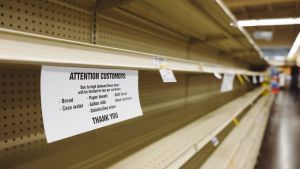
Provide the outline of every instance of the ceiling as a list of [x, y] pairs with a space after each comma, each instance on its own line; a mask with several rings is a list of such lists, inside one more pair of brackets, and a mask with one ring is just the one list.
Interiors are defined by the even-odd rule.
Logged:
[[[224, 1], [228, 7], [238, 20], [258, 19], [273, 18], [277, 18], [300, 17], [300, 0], [224, 0]], [[271, 57], [280, 55], [287, 54], [295, 39], [297, 35], [300, 31], [300, 25], [284, 25], [280, 26], [269, 26], [247, 27], [244, 28], [253, 36], [254, 32], [259, 31], [265, 31], [272, 32], [273, 35], [271, 40], [261, 40], [253, 38], [256, 42], [262, 49], [265, 53], [265, 55], [269, 55]]]

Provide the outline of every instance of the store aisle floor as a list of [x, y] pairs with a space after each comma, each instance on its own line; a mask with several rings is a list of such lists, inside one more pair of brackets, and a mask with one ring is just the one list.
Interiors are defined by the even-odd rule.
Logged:
[[266, 132], [260, 152], [257, 164], [256, 169], [300, 169], [300, 93], [293, 92], [289, 91], [281, 91], [277, 96], [274, 103]]

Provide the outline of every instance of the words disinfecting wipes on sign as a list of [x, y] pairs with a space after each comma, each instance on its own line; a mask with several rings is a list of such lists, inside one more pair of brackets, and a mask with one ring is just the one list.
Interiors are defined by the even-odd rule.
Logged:
[[43, 65], [41, 73], [41, 102], [43, 119], [46, 137], [48, 143], [82, 133], [139, 116], [143, 115], [140, 105], [138, 87], [138, 71], [134, 70], [127, 70], [80, 68], [66, 67], [44, 66]]

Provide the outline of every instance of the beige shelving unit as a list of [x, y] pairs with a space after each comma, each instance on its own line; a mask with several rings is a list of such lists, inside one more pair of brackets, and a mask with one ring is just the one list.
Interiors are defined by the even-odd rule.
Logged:
[[49, 65], [72, 66], [94, 67], [117, 68], [147, 70], [157, 70], [158, 68], [154, 64], [154, 58], [163, 58], [166, 62], [168, 67], [175, 71], [202, 73], [225, 73], [250, 75], [259, 75], [264, 73], [261, 73], [242, 69], [227, 67], [220, 65], [185, 59], [176, 58], [165, 56], [133, 51], [122, 49], [84, 43], [74, 41], [55, 38], [5, 29], [0, 29], [0, 51], [1, 49], [0, 57], [0, 61], [4, 63], [23, 64], [29, 64], [40, 65], [45, 64]]
[[[198, 152], [207, 144], [209, 143], [212, 137], [217, 135], [230, 123], [232, 123], [233, 119], [237, 117], [258, 98], [265, 89], [261, 88], [246, 94], [240, 98], [238, 98], [219, 108], [212, 112], [208, 115], [201, 118], [179, 130], [165, 137], [132, 155], [112, 166], [109, 168], [122, 168], [122, 167], [135, 169], [140, 168], [179, 168]], [[216, 164], [217, 161], [220, 166], [214, 167], [209, 166], [208, 168], [218, 168], [223, 165], [217, 159], [213, 159], [212, 163]], [[255, 113], [260, 113], [257, 108]], [[87, 165], [86, 163], [81, 166]], [[244, 134], [243, 132], [238, 134]], [[93, 165], [90, 162], [89, 165]], [[261, 102], [259, 105], [261, 106]], [[215, 150], [218, 151], [219, 149]]]
[[264, 96], [256, 103], [242, 120], [240, 124], [228, 135], [224, 141], [218, 148], [210, 157], [200, 168], [203, 169], [213, 168], [226, 169], [237, 169], [252, 168], [255, 166], [256, 160], [254, 160], [259, 152], [259, 148], [261, 143], [268, 118], [271, 104], [274, 98], [273, 94]]
[[[0, 168], [102, 168], [124, 166], [150, 168], [155, 166], [159, 168], [172, 168], [185, 167], [195, 160], [203, 164], [205, 160], [213, 157], [220, 147], [210, 147], [210, 135], [218, 135], [221, 143], [231, 136], [226, 134], [236, 131], [231, 122], [234, 117], [243, 118], [252, 102], [256, 106], [256, 101], [264, 90], [261, 85], [248, 82], [241, 84], [236, 77], [233, 90], [225, 93], [219, 92], [222, 81], [213, 76], [213, 73], [228, 73], [251, 76], [260, 76], [267, 65], [253, 40], [242, 28], [235, 26], [236, 21], [221, 1], [201, 0], [127, 0], [123, 1], [89, 0], [2, 0], [0, 4], [0, 151]], [[46, 65], [139, 70], [139, 93], [144, 116], [82, 134], [50, 144], [46, 143], [40, 103], [40, 73], [42, 65]], [[174, 71], [178, 83], [167, 84], [163, 83], [156, 67], [153, 63], [155, 57], [164, 58], [168, 67]], [[249, 159], [244, 165], [251, 167], [255, 162], [255, 156], [260, 146], [258, 140], [249, 153]], [[256, 132], [263, 135], [263, 129]]]

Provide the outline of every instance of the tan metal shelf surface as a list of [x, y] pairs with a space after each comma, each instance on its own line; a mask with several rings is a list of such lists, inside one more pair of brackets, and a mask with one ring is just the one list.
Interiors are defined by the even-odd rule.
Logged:
[[272, 101], [273, 95], [265, 95], [256, 103], [241, 121], [239, 125], [228, 135], [222, 143], [213, 153], [208, 159], [200, 168], [203, 169], [209, 169], [213, 168], [222, 169], [245, 169], [246, 167], [246, 163], [252, 162], [247, 168], [252, 169], [256, 161], [256, 156], [259, 150], [261, 140], [266, 126], [266, 122], [268, 118], [269, 111]]
[[192, 72], [201, 73], [199, 72], [210, 73], [226, 73], [252, 75], [259, 75], [260, 73], [242, 69], [224, 67], [220, 65], [206, 63], [184, 59], [181, 59], [138, 52], [102, 46], [55, 38], [16, 31], [4, 29], [0, 29], [0, 62], [6, 63], [39, 64], [71, 66], [91, 66], [113, 68], [124, 68], [148, 70], [154, 70], [158, 69], [154, 64], [154, 57], [161, 57], [165, 59], [168, 67], [175, 71]]
[[[239, 167], [242, 169], [253, 169], [255, 166], [260, 149], [264, 136], [265, 131], [268, 123], [267, 124], [270, 111], [268, 109], [267, 112], [258, 120], [260, 124], [260, 127], [258, 132], [257, 135], [254, 136], [254, 138], [251, 138], [251, 143], [248, 142], [244, 147], [249, 147], [247, 157], [244, 158], [245, 161]], [[274, 96], [272, 96], [268, 104], [269, 109], [274, 99]], [[242, 149], [234, 158], [235, 158], [239, 155], [240, 157], [242, 152], [245, 155]], [[248, 160], [245, 160], [246, 159]]]
[[215, 110], [203, 118], [199, 119], [192, 123], [177, 131], [154, 143], [148, 146], [132, 155], [117, 163], [110, 167], [111, 168], [142, 168], [178, 168], [186, 162], [210, 141], [211, 137], [216, 135], [224, 129], [227, 125], [253, 102], [266, 88], [259, 88], [244, 95]]

